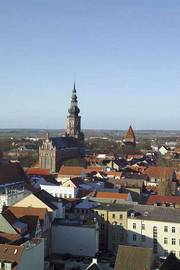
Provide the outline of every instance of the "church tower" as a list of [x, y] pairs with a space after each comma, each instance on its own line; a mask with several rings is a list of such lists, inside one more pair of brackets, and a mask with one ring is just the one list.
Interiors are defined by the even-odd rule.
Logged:
[[76, 138], [81, 142], [85, 141], [84, 140], [84, 135], [81, 131], [81, 116], [79, 116], [80, 110], [78, 107], [78, 102], [76, 92], [75, 82], [74, 84], [74, 87], [72, 93], [71, 102], [70, 107], [68, 111], [69, 113], [67, 119], [67, 133], [66, 131], [67, 136], [71, 137], [75, 137]]
[[134, 146], [135, 148], [136, 144], [136, 138], [133, 130], [131, 124], [130, 126], [127, 133], [126, 134], [123, 140], [123, 141], [125, 145]]
[[52, 142], [49, 137], [49, 133], [47, 131], [45, 138], [45, 139], [42, 144], [39, 148], [39, 164], [40, 168], [47, 169], [49, 169], [51, 173], [52, 172], [56, 172], [56, 147], [53, 146]]

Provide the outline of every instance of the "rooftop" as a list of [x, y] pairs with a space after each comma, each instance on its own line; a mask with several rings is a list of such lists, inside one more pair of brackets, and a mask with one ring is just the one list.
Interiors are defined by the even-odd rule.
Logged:
[[174, 223], [180, 223], [180, 209], [171, 208], [158, 206], [146, 205], [134, 205], [131, 209], [137, 213], [138, 214], [134, 216], [134, 219], [142, 219], [143, 216], [143, 220], [147, 220], [162, 221]]
[[115, 267], [114, 269], [117, 270], [151, 270], [153, 259], [153, 249], [149, 248], [136, 247], [128, 246], [119, 246], [116, 258]]
[[150, 195], [147, 201], [147, 204], [150, 205], [157, 203], [162, 203], [160, 204], [167, 203], [171, 203], [180, 204], [180, 196], [168, 196], [154, 195]]
[[106, 198], [104, 199], [108, 198], [113, 199], [124, 200], [128, 200], [128, 195], [127, 193], [123, 193], [107, 192], [97, 192], [95, 196], [97, 198]]

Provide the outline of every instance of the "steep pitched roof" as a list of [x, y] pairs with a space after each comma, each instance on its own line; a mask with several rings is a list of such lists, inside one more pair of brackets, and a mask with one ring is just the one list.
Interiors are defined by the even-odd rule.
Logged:
[[124, 138], [124, 142], [126, 142], [135, 143], [136, 142], [136, 138], [133, 130], [131, 124]]
[[27, 176], [24, 171], [19, 162], [14, 162], [1, 160], [0, 163], [0, 185], [3, 184], [14, 183], [23, 181], [24, 182], [28, 181], [27, 180]]
[[3, 261], [8, 261], [13, 263], [13, 267], [12, 270], [18, 269], [17, 268], [17, 267], [20, 261], [24, 248], [24, 246], [11, 245], [5, 244], [0, 244], [0, 260]]
[[115, 263], [115, 270], [133, 270], [131, 269], [138, 270], [151, 270], [153, 258], [153, 249], [149, 248], [136, 247], [128, 246], [120, 246], [119, 245]]
[[33, 195], [35, 196], [45, 204], [53, 210], [59, 209], [57, 208], [59, 207], [55, 206], [54, 202], [56, 202], [59, 200], [51, 195], [51, 194], [44, 190], [39, 190], [41, 191], [34, 192]]

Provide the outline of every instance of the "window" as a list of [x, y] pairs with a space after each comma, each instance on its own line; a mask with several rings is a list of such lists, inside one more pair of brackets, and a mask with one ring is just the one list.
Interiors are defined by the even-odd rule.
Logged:
[[147, 236], [143, 235], [141, 237], [142, 242], [145, 242], [146, 241], [146, 237]]
[[175, 233], [175, 227], [172, 227], [172, 233]]
[[167, 257], [168, 255], [168, 250], [164, 250], [164, 256]]
[[145, 224], [142, 224], [142, 230], [145, 230]]
[[133, 234], [133, 241], [136, 241], [136, 234]]
[[120, 215], [120, 219], [123, 219], [123, 215], [121, 213]]
[[168, 244], [168, 238], [164, 238], [164, 244]]
[[64, 194], [64, 198], [67, 198], [67, 194]]
[[176, 245], [176, 239], [174, 238], [172, 238], [172, 245]]
[[164, 226], [164, 232], [168, 232], [168, 226]]
[[73, 195], [69, 194], [69, 198], [72, 198], [72, 196]]
[[133, 229], [136, 229], [136, 223], [133, 223]]
[[112, 218], [115, 219], [115, 214], [112, 214]]

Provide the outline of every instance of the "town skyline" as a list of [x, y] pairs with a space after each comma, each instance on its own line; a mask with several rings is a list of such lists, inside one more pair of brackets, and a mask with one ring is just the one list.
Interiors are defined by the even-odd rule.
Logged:
[[47, 1], [38, 1], [11, 3], [7, 1], [0, 4], [0, 31], [2, 35], [2, 41], [0, 46], [1, 64], [0, 70], [1, 100], [0, 116], [1, 128], [48, 128], [58, 129], [65, 128], [67, 112], [74, 80], [76, 81], [77, 94], [81, 111], [83, 129], [118, 129], [126, 130], [130, 124], [137, 130], [179, 130], [180, 112], [178, 101], [180, 97], [179, 62], [179, 27], [180, 23], [179, 14], [180, 5], [176, 0], [172, 3], [161, 1], [138, 1], [134, 3], [130, 1], [109, 1], [105, 1], [86, 3], [82, 1], [60, 1], [54, 1], [53, 6]]

